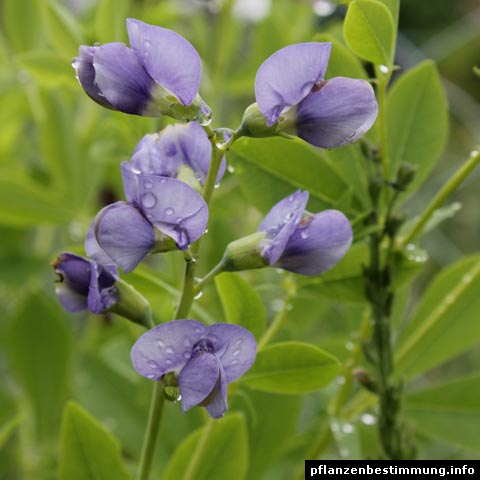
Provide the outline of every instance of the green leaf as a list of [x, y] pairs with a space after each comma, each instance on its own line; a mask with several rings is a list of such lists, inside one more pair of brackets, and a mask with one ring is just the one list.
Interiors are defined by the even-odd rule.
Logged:
[[[367, 261], [369, 254], [369, 246], [362, 241], [353, 245], [339, 263], [332, 269], [313, 279], [300, 279], [299, 283], [302, 287], [302, 291], [318, 294], [332, 301], [351, 303], [363, 303], [367, 301], [364, 292], [364, 281], [363, 268]], [[397, 252], [394, 258], [394, 284], [396, 288], [401, 288], [410, 282], [414, 276], [418, 274], [428, 258], [424, 252], [418, 249], [412, 250], [407, 249], [403, 252]]]
[[36, 46], [40, 33], [41, 22], [38, 21], [41, 16], [41, 12], [39, 0], [4, 0], [2, 3], [3, 24], [9, 40], [15, 50], [20, 51], [30, 50]]
[[403, 75], [393, 86], [388, 95], [387, 102], [387, 127], [389, 143], [389, 154], [391, 165], [390, 175], [394, 176], [401, 162], [408, 162], [418, 167], [414, 180], [409, 187], [409, 191], [414, 192], [418, 186], [425, 180], [435, 165], [444, 147], [448, 133], [448, 109], [446, 96], [435, 64], [431, 61], [425, 61]]
[[74, 85], [75, 81], [74, 73], [69, 61], [63, 56], [51, 51], [45, 50], [41, 51], [37, 50], [16, 55], [15, 60], [18, 67], [27, 71], [42, 85], [49, 87], [53, 87], [69, 85]]
[[194, 432], [184, 440], [176, 450], [163, 476], [163, 480], [184, 480], [188, 479], [203, 480], [245, 480], [248, 467], [248, 442], [245, 421], [241, 414], [229, 414], [224, 418], [216, 420], [210, 420], [205, 427]]
[[12, 418], [4, 423], [0, 428], [0, 450], [2, 449], [9, 439], [15, 430], [20, 424], [24, 420], [23, 415], [17, 414]]
[[377, 0], [379, 1], [385, 5], [389, 10], [391, 14], [394, 21], [398, 21], [399, 10], [400, 6], [400, 0]]
[[76, 403], [70, 402], [65, 409], [62, 424], [60, 455], [60, 465], [59, 480], [126, 480], [130, 478], [123, 465], [120, 452], [120, 446], [118, 442], [99, 422]]
[[59, 196], [52, 190], [42, 186], [26, 177], [18, 175], [13, 175], [9, 172], [4, 172], [0, 174], [0, 224], [12, 226], [35, 226], [41, 224], [56, 224], [69, 222], [71, 219], [71, 212], [67, 209]]
[[39, 292], [24, 299], [8, 324], [6, 335], [6, 348], [14, 370], [21, 385], [35, 411], [36, 431], [38, 437], [42, 438], [56, 434], [70, 379], [70, 350], [72, 343], [72, 337], [66, 326], [65, 317], [59, 306], [43, 293]]
[[327, 33], [321, 33], [314, 36], [314, 41], [323, 42], [332, 42], [332, 49], [328, 64], [327, 71], [325, 77], [327, 79], [339, 76], [362, 79], [368, 79], [368, 76], [360, 60], [354, 54], [332, 35]]
[[233, 145], [230, 155], [243, 192], [252, 203], [264, 213], [268, 212], [274, 204], [284, 197], [298, 189], [310, 191], [309, 210], [318, 211], [336, 205], [339, 199], [348, 187], [348, 183], [339, 175], [324, 154], [300, 140], [288, 140], [281, 137], [256, 139], [244, 138]]
[[480, 287], [480, 254], [462, 260], [450, 266], [437, 275], [418, 304], [398, 345], [396, 359], [396, 373], [400, 376], [411, 377], [420, 374], [465, 351], [480, 340], [480, 322], [478, 322], [478, 312], [480, 308], [480, 298], [478, 294]]
[[344, 37], [347, 44], [355, 54], [367, 61], [388, 66], [392, 64], [395, 39], [395, 28], [391, 12], [385, 5], [376, 0], [355, 0], [349, 4], [344, 24]]
[[428, 435], [462, 447], [480, 451], [480, 438], [478, 434], [480, 430], [480, 376], [473, 376], [434, 386], [424, 390], [407, 395], [405, 401], [404, 413], [407, 418], [415, 423], [417, 429]]
[[101, 0], [96, 9], [95, 19], [94, 21], [95, 37], [96, 41], [103, 43], [106, 42], [123, 41], [125, 37], [126, 31], [125, 19], [127, 18], [130, 5], [130, 0]]
[[221, 300], [227, 322], [245, 327], [254, 334], [258, 340], [265, 330], [266, 324], [266, 313], [261, 298], [252, 286], [247, 282], [237, 273], [223, 273], [215, 278], [215, 285]]
[[53, 0], [47, 0], [45, 7], [45, 23], [49, 39], [52, 45], [58, 49], [73, 57], [77, 54], [78, 48], [83, 43], [83, 36], [78, 24], [70, 11], [62, 5]]
[[252, 388], [267, 392], [286, 394], [301, 394], [317, 390], [329, 384], [335, 378], [341, 367], [339, 361], [333, 356], [313, 345], [299, 342], [285, 342], [268, 346], [258, 352], [254, 366], [239, 380]]

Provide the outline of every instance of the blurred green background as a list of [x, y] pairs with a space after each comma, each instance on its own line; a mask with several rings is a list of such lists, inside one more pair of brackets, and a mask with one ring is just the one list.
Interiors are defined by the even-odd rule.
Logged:
[[[224, 1], [178, 0], [1, 0], [0, 5], [0, 302], [2, 313], [0, 319], [0, 479], [55, 479], [60, 416], [66, 398], [75, 398], [120, 439], [126, 459], [137, 461], [151, 385], [136, 376], [129, 363], [129, 347], [141, 331], [114, 317], [97, 318], [86, 315], [68, 315], [62, 311], [54, 295], [54, 275], [48, 264], [62, 251], [83, 252], [83, 238], [95, 213], [104, 205], [123, 197], [118, 163], [129, 158], [141, 135], [160, 129], [167, 120], [141, 118], [105, 110], [89, 100], [76, 81], [71, 64], [80, 44], [126, 41], [125, 17], [133, 17], [177, 31], [194, 45], [203, 59], [202, 95], [214, 111], [213, 127], [238, 127], [244, 108], [254, 101], [253, 86], [256, 69], [266, 57], [286, 44], [311, 40], [316, 33], [328, 33], [341, 40], [345, 6], [321, 0]], [[404, 71], [427, 57], [437, 62], [450, 103], [451, 129], [447, 147], [433, 174], [406, 206], [410, 217], [418, 213], [480, 140], [480, 80], [471, 69], [480, 63], [480, 6], [476, 0], [438, 0], [434, 2], [402, 0], [396, 62]], [[253, 455], [248, 478], [286, 478], [311, 437], [310, 423], [324, 415], [329, 390], [305, 398], [280, 396], [272, 402], [269, 394], [253, 393], [248, 401], [237, 395], [232, 404], [246, 410], [254, 408], [258, 419], [250, 432]], [[480, 172], [478, 168], [450, 199], [462, 205], [456, 215], [425, 236], [423, 244], [431, 257], [411, 293], [410, 304], [420, 293], [436, 271], [467, 254], [478, 252], [480, 237]], [[338, 305], [334, 299], [300, 297], [293, 308], [302, 322], [288, 325], [284, 337], [317, 342], [343, 359], [348, 354], [348, 341], [357, 323], [361, 305]], [[202, 254], [207, 259], [203, 269], [219, 260], [228, 241], [254, 231], [262, 215], [247, 202], [234, 173], [230, 171], [215, 195], [212, 220]], [[182, 258], [171, 253], [151, 261], [128, 279], [150, 299], [158, 321], [169, 320], [181, 282]], [[198, 411], [183, 417], [178, 406], [168, 404], [157, 460], [160, 470], [177, 444], [202, 420]], [[244, 277], [257, 286], [270, 319], [281, 306], [279, 295], [281, 279], [275, 272], [257, 272]], [[429, 440], [418, 446], [425, 457], [471, 458], [479, 453], [438, 440]], [[476, 349], [430, 373], [431, 377], [444, 379], [458, 372], [478, 372], [480, 349]], [[191, 313], [200, 319], [222, 319], [221, 304], [211, 287]], [[357, 454], [375, 455], [375, 443], [371, 421], [359, 422]], [[280, 445], [268, 448], [262, 436], [277, 414], [286, 419], [274, 434]], [[269, 460], [274, 466], [266, 473]]]

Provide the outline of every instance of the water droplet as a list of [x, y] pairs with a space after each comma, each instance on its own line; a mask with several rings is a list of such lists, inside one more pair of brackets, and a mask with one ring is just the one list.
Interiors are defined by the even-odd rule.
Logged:
[[215, 189], [218, 189], [220, 187], [220, 183], [216, 183], [214, 186]]
[[345, 382], [345, 377], [341, 376], [339, 376], [338, 378], [337, 376], [336, 383], [339, 385], [343, 385]]
[[145, 59], [147, 59], [149, 56], [149, 52], [145, 51], [144, 50], [143, 54], [142, 54]]
[[309, 236], [309, 234], [307, 230], [305, 229], [301, 231], [300, 235], [302, 239], [307, 239]]
[[282, 311], [285, 306], [285, 303], [283, 299], [274, 299], [271, 304], [271, 308], [274, 312], [278, 312]]
[[165, 347], [165, 343], [163, 341], [159, 340], [156, 343], [158, 348], [163, 349]]
[[151, 47], [151, 42], [148, 40], [144, 40], [143, 44], [145, 49], [146, 47], [147, 49]]
[[238, 360], [236, 359], [232, 361], [231, 360], [230, 365], [234, 365], [238, 363]]
[[390, 71], [389, 70], [388, 66], [384, 65], [380, 65], [379, 68], [380, 72], [384, 74], [386, 74]]
[[143, 172], [140, 169], [134, 166], [131, 167], [131, 172], [135, 174], [140, 174]]
[[174, 352], [173, 348], [169, 346], [169, 348], [168, 346], [165, 350], [166, 353], [170, 355], [174, 354]]
[[147, 365], [151, 368], [156, 370], [157, 368], [158, 370], [158, 365], [155, 361], [151, 360], [150, 359], [147, 363]]
[[196, 300], [200, 299], [203, 295], [203, 291], [201, 290], [199, 291], [195, 294], [194, 299]]
[[166, 358], [165, 363], [167, 366], [173, 365], [171, 364], [173, 363], [172, 360], [168, 359], [167, 359]]
[[466, 274], [462, 277], [462, 281], [465, 283], [469, 283], [472, 279], [472, 275], [470, 274]]
[[286, 221], [290, 220], [294, 215], [294, 213], [293, 212], [289, 212], [287, 213], [286, 213], [284, 218], [285, 218]]
[[73, 58], [71, 64], [72, 67], [76, 70], [78, 68], [80, 63], [77, 58]]
[[188, 358], [189, 360], [191, 356], [191, 352], [184, 352], [183, 357], [188, 360]]
[[165, 178], [161, 178], [160, 181], [161, 184], [165, 184], [167, 181], [167, 179]]
[[239, 345], [243, 343], [243, 339], [239, 338], [241, 339], [238, 339], [235, 343], [235, 345]]
[[152, 379], [156, 378], [155, 377], [155, 374], [149, 374], [148, 373], [147, 378]]
[[352, 351], [354, 349], [355, 345], [352, 341], [347, 341], [345, 344], [345, 348], [350, 351]]
[[192, 343], [190, 339], [189, 338], [185, 338], [184, 341], [184, 345], [188, 347], [192, 345]]
[[233, 351], [233, 356], [237, 356], [239, 355], [241, 351], [240, 349], [237, 349]]
[[165, 386], [163, 392], [164, 396], [167, 400], [175, 403], [181, 400], [181, 395], [178, 386], [174, 386], [169, 385]]
[[170, 216], [174, 214], [175, 212], [175, 210], [173, 208], [169, 207], [165, 209], [164, 212], [165, 215]]
[[335, 433], [340, 431], [340, 426], [338, 422], [332, 421], [331, 424], [331, 431]]
[[307, 97], [305, 96], [309, 95], [312, 90], [313, 84], [309, 82], [303, 86], [301, 91], [302, 97]]
[[366, 413], [361, 416], [361, 421], [366, 425], [373, 425], [376, 423], [376, 419], [375, 416], [369, 413]]
[[354, 430], [353, 426], [351, 424], [347, 423], [343, 425], [342, 428], [343, 433], [348, 434], [352, 433]]
[[474, 156], [478, 155], [479, 151], [476, 149], [475, 149], [470, 152], [470, 156], [474, 157]]
[[207, 234], [209, 230], [208, 229], [208, 228], [204, 230], [204, 234]]
[[95, 47], [100, 47], [101, 45], [101, 43], [97, 42], [96, 42], [92, 45]]
[[142, 197], [142, 203], [145, 208], [150, 208], [154, 207], [157, 202], [157, 198], [150, 192], [146, 192]]
[[150, 189], [153, 188], [153, 183], [149, 182], [145, 182], [144, 186], [145, 186], [146, 189]]
[[230, 164], [227, 168], [228, 172], [233, 173], [235, 172], [235, 168], [231, 165]]

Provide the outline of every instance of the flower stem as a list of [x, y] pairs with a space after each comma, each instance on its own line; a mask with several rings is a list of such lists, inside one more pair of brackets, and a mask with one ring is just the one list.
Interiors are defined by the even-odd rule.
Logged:
[[204, 452], [207, 444], [207, 441], [210, 435], [214, 422], [212, 418], [209, 418], [199, 439], [185, 473], [183, 476], [182, 480], [193, 480], [195, 477], [196, 471], [203, 452]]
[[140, 465], [137, 480], [147, 480], [150, 472], [157, 438], [163, 409], [164, 398], [163, 391], [163, 386], [162, 382], [155, 382], [153, 389], [152, 397], [146, 431], [140, 461]]
[[291, 308], [290, 302], [290, 297], [287, 297], [285, 304], [281, 311], [277, 313], [274, 319], [264, 334], [259, 341], [257, 347], [258, 352], [265, 347], [277, 334], [280, 330], [284, 324], [288, 317], [288, 314]]
[[429, 204], [427, 208], [408, 233], [404, 237], [399, 239], [398, 246], [400, 248], [411, 242], [421, 234], [427, 222], [434, 213], [452, 194], [458, 187], [468, 176], [471, 172], [480, 162], [480, 150], [474, 150], [471, 155], [439, 191]]
[[201, 291], [204, 287], [207, 284], [215, 278], [218, 274], [222, 273], [225, 266], [225, 262], [222, 260], [211, 270], [201, 279], [197, 282], [196, 283], [194, 287], [194, 294], [195, 294]]

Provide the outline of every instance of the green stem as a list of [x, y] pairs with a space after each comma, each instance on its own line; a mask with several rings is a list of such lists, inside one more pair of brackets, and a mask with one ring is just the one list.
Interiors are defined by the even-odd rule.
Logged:
[[259, 341], [257, 345], [257, 350], [259, 351], [265, 347], [277, 334], [286, 322], [289, 313], [291, 309], [291, 304], [289, 303], [291, 300], [291, 294], [288, 294], [285, 300], [285, 303], [281, 311], [277, 313], [274, 319], [264, 334]]
[[473, 169], [477, 166], [480, 161], [480, 150], [474, 150], [472, 154], [439, 191], [421, 216], [416, 222], [408, 233], [404, 237], [399, 239], [398, 248], [400, 248], [408, 244], [418, 237], [422, 232], [427, 222], [437, 209], [449, 198], [462, 182], [466, 179]]
[[201, 279], [195, 284], [194, 289], [194, 294], [196, 294], [202, 290], [206, 284], [207, 284], [215, 278], [218, 274], [222, 273], [225, 266], [225, 264], [223, 260], [222, 260], [211, 270]]
[[[390, 77], [390, 73], [383, 74], [377, 65], [375, 69], [377, 81], [378, 111], [378, 118], [380, 142], [380, 150], [382, 171], [383, 179], [387, 182], [390, 176], [389, 169], [389, 162], [388, 147], [387, 132], [386, 109], [386, 90]], [[389, 190], [387, 185], [386, 191], [385, 189], [387, 201], [389, 200]]]
[[153, 389], [152, 397], [146, 431], [140, 460], [140, 464], [137, 479], [140, 480], [147, 480], [149, 475], [153, 459], [157, 437], [160, 426], [160, 422], [163, 410], [164, 399], [162, 382], [155, 382]]

